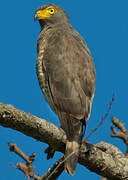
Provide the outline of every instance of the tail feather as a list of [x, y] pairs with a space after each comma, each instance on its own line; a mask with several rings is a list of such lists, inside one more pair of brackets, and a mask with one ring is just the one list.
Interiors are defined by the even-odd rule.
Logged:
[[65, 115], [61, 113], [59, 116], [61, 123], [62, 128], [63, 128], [66, 133], [67, 137], [66, 147], [65, 156], [65, 168], [66, 172], [72, 175], [74, 175], [76, 168], [77, 163], [79, 155], [79, 150], [82, 138], [83, 122], [84, 121], [75, 118], [69, 115]]
[[77, 160], [78, 162], [79, 150], [80, 144], [78, 142], [74, 141], [67, 141], [66, 146], [65, 161], [65, 168], [66, 172], [72, 175], [74, 175], [76, 170]]

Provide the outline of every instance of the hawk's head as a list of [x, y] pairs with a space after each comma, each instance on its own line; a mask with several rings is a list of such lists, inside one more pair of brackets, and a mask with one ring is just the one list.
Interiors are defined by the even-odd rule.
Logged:
[[42, 6], [39, 8], [37, 10], [34, 17], [35, 20], [39, 20], [39, 21], [42, 25], [47, 24], [56, 24], [65, 23], [69, 23], [69, 19], [67, 13], [59, 6], [55, 4], [47, 4], [43, 6]]

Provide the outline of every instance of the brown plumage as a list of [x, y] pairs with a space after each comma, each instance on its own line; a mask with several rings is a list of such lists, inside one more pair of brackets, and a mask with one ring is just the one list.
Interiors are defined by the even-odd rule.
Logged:
[[84, 41], [76, 31], [72, 27], [69, 20], [68, 16], [64, 10], [60, 6], [53, 4], [46, 4], [38, 9], [35, 15], [35, 19], [39, 20], [41, 27], [41, 31], [38, 39], [37, 52], [37, 74], [40, 86], [44, 94], [46, 99], [51, 107], [58, 116], [60, 120], [61, 126], [66, 133], [67, 139], [65, 154], [65, 170], [70, 174], [74, 175], [79, 154], [79, 150], [83, 134], [83, 129], [86, 124], [90, 114], [91, 110], [91, 106], [94, 94], [95, 88], [95, 70], [93, 62], [92, 57], [87, 46]]

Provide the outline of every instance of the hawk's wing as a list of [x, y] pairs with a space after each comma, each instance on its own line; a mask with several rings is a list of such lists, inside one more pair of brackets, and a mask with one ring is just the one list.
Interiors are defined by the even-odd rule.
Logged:
[[91, 98], [93, 96], [94, 92], [95, 76], [95, 72], [93, 63], [92, 58], [87, 47], [77, 33], [74, 33], [74, 30], [69, 33], [65, 33], [61, 30], [57, 30], [59, 31], [54, 32], [51, 37], [49, 37], [45, 51], [43, 57], [43, 65], [46, 71], [47, 76], [49, 81], [49, 85], [54, 104], [59, 112], [65, 112], [79, 119], [81, 119], [88, 114], [90, 110], [89, 110]]

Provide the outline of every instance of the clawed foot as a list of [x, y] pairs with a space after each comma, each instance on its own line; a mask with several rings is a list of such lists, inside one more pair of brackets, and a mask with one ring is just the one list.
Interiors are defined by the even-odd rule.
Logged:
[[50, 146], [44, 151], [47, 155], [47, 160], [49, 160], [49, 159], [54, 157], [55, 149], [52, 147]]

